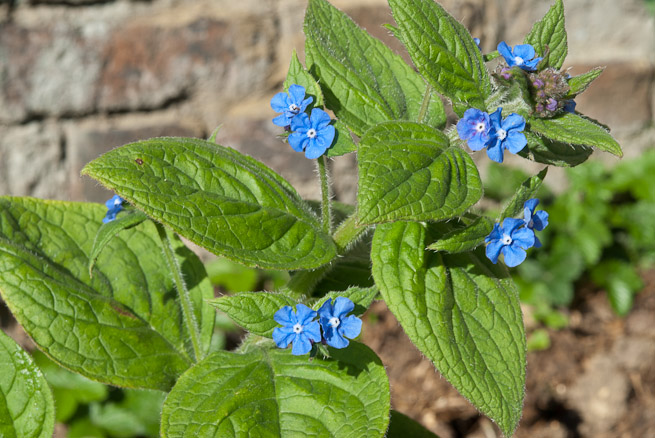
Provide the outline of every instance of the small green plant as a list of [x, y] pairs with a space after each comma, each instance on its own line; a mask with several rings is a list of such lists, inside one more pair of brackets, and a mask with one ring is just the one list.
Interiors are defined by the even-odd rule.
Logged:
[[[536, 194], [547, 173], [547, 167], [509, 193], [498, 217], [488, 217], [473, 208], [483, 195], [482, 181], [469, 151], [485, 151], [488, 158], [500, 164], [509, 153], [547, 165], [572, 166], [584, 162], [595, 148], [620, 156], [622, 150], [605, 127], [575, 111], [574, 99], [603, 71], [599, 68], [573, 78], [560, 70], [568, 51], [562, 0], [558, 0], [519, 45], [498, 44], [498, 52], [483, 54], [469, 31], [432, 0], [389, 0], [397, 27], [388, 27], [407, 48], [413, 67], [325, 0], [309, 0], [305, 21], [305, 65], [293, 54], [284, 90], [270, 100], [281, 135], [292, 149], [316, 161], [323, 196], [319, 204], [304, 201], [290, 184], [263, 164], [211, 139], [157, 138], [124, 145], [92, 161], [81, 171], [118, 194], [104, 206], [8, 197], [0, 199], [0, 293], [15, 317], [46, 355], [70, 370], [97, 381], [121, 387], [167, 392], [161, 413], [162, 437], [386, 437], [432, 435], [415, 422], [390, 410], [389, 384], [382, 361], [358, 339], [362, 314], [378, 296], [384, 300], [414, 344], [456, 388], [510, 437], [521, 416], [525, 389], [526, 339], [517, 289], [507, 268], [521, 265], [540, 242], [538, 235], [547, 226], [548, 213], [536, 209]], [[0, 379], [9, 436], [44, 437], [51, 435], [54, 413], [50, 391], [42, 378], [6, 397], [15, 370], [35, 366], [8, 352]], [[273, 290], [230, 294], [216, 299], [205, 267], [177, 235], [247, 267], [289, 272], [289, 281]], [[357, 206], [332, 203], [326, 159], [356, 152], [358, 164]], [[236, 351], [213, 351], [217, 307], [249, 333]], [[26, 396], [38, 431], [26, 431], [22, 418]], [[445, 100], [460, 119], [455, 126], [447, 126]], [[503, 57], [495, 71], [488, 70], [487, 61]]]

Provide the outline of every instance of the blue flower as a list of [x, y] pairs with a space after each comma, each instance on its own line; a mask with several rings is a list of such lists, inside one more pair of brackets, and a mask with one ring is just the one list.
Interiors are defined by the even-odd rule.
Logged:
[[331, 298], [324, 303], [318, 311], [319, 318], [325, 339], [328, 345], [338, 349], [345, 348], [349, 343], [348, 338], [352, 339], [358, 336], [361, 332], [362, 322], [359, 318], [353, 315], [345, 316], [354, 309], [354, 304], [350, 299], [343, 297], [337, 297], [333, 305]]
[[535, 71], [538, 64], [543, 58], [541, 57], [535, 57], [536, 53], [532, 45], [528, 44], [516, 45], [513, 50], [506, 42], [503, 41], [498, 44], [497, 49], [499, 53], [503, 56], [509, 67], [517, 66], [526, 71]]
[[285, 348], [293, 342], [292, 355], [303, 355], [309, 353], [312, 348], [312, 342], [321, 342], [321, 336], [319, 322], [313, 320], [317, 316], [317, 312], [302, 304], [296, 304], [297, 312], [294, 312], [292, 307], [288, 306], [284, 306], [275, 313], [274, 320], [283, 326], [275, 328], [272, 335], [274, 341], [279, 348]]
[[473, 38], [474, 41], [478, 48], [479, 49], [481, 50], [480, 44], [481, 42], [482, 41], [478, 38]]
[[271, 100], [270, 106], [277, 112], [283, 113], [272, 120], [275, 125], [283, 127], [289, 126], [294, 117], [304, 112], [308, 105], [312, 103], [313, 99], [312, 97], [305, 98], [305, 87], [296, 84], [294, 84], [289, 87], [288, 94], [283, 92], [277, 93]]
[[[548, 213], [542, 210], [535, 212], [535, 207], [539, 204], [539, 200], [535, 198], [527, 200], [524, 204], [524, 222], [526, 227], [535, 231], [542, 231], [548, 224], [548, 219], [549, 217]], [[542, 246], [540, 240], [535, 236], [534, 248], [538, 248]]]
[[310, 117], [305, 113], [300, 114], [291, 121], [291, 128], [294, 132], [288, 137], [288, 141], [293, 150], [300, 152], [304, 151], [307, 159], [314, 159], [320, 157], [331, 145], [335, 136], [335, 127], [329, 124], [331, 120], [329, 115], [324, 111], [318, 108], [313, 108]]
[[525, 224], [524, 220], [511, 218], [506, 218], [501, 225], [496, 223], [490, 235], [485, 238], [485, 242], [488, 243], [486, 250], [486, 255], [495, 265], [501, 252], [503, 253], [505, 264], [509, 267], [515, 267], [524, 261], [527, 255], [525, 250], [533, 246], [535, 242], [534, 230], [525, 227], [519, 228]]
[[116, 216], [123, 208], [124, 199], [117, 195], [115, 195], [108, 200], [107, 200], [105, 204], [108, 209], [106, 215], [103, 219], [103, 223], [107, 223], [115, 220]]
[[492, 125], [491, 140], [487, 147], [487, 154], [490, 159], [499, 163], [503, 162], [505, 148], [512, 153], [517, 153], [523, 149], [527, 144], [527, 140], [525, 136], [522, 132], [526, 123], [523, 117], [515, 113], [511, 114], [502, 121], [502, 108], [499, 107], [496, 111], [489, 116]]
[[465, 112], [463, 117], [458, 122], [456, 128], [460, 139], [466, 140], [471, 150], [478, 151], [484, 148], [490, 140], [490, 136], [491, 126], [489, 114], [475, 108], [468, 108]]

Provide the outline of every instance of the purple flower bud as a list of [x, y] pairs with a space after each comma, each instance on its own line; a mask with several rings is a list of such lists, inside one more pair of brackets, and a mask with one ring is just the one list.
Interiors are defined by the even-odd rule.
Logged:
[[535, 108], [538, 113], [540, 113], [544, 111], [544, 107], [543, 104], [540, 103], [536, 105], [536, 108]]
[[541, 79], [538, 78], [534, 80], [532, 84], [533, 84], [534, 87], [538, 89], [543, 88], [545, 84], [544, 83]]
[[554, 111], [556, 110], [558, 105], [557, 101], [553, 98], [549, 98], [547, 102], [546, 107], [549, 111]]
[[512, 76], [512, 74], [511, 69], [505, 67], [501, 70], [500, 74], [504, 79], [509, 80]]
[[537, 92], [537, 97], [540, 99], [544, 99], [548, 96], [546, 96], [546, 92], [543, 90], [541, 90]]

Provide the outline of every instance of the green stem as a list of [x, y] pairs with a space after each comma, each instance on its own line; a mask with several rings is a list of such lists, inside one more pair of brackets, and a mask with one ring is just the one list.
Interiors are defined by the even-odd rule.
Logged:
[[[292, 298], [299, 299], [305, 296], [310, 295], [313, 289], [324, 276], [334, 268], [335, 263], [333, 262], [311, 271], [302, 271], [295, 274], [286, 286], [287, 292]], [[345, 254], [352, 243], [353, 243], [367, 230], [367, 226], [357, 226], [356, 222], [357, 218], [355, 213], [340, 224], [333, 236], [334, 241], [337, 247], [337, 252], [338, 256]]]
[[426, 85], [426, 89], [420, 109], [418, 117], [418, 121], [419, 123], [423, 123], [427, 114], [432, 92], [432, 88], [430, 85]]
[[318, 172], [320, 177], [322, 198], [322, 221], [323, 231], [328, 234], [331, 234], [331, 222], [330, 189], [327, 172], [326, 160], [326, 156], [323, 155], [317, 159]]
[[169, 238], [163, 225], [156, 223], [156, 227], [162, 243], [163, 251], [179, 295], [182, 307], [184, 319], [192, 342], [194, 353], [194, 359], [196, 362], [202, 359], [202, 351], [200, 343], [200, 334], [193, 310], [193, 306], [190, 295], [183, 278], [180, 266], [176, 257]]

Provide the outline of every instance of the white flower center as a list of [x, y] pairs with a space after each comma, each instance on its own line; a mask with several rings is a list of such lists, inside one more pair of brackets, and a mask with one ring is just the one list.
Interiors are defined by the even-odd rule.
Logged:
[[475, 130], [480, 133], [485, 131], [486, 127], [485, 123], [481, 122], [480, 122], [475, 126]]
[[519, 66], [523, 65], [525, 61], [524, 60], [522, 57], [516, 56], [514, 59], [515, 64]]
[[289, 105], [289, 110], [292, 112], [297, 112], [301, 109], [295, 104], [296, 103]]
[[330, 324], [332, 328], [336, 329], [340, 324], [340, 322], [339, 318], [335, 317], [331, 317], [333, 318], [330, 318], [329, 323]]
[[502, 239], [502, 243], [505, 245], [509, 245], [511, 244], [513, 240], [510, 235], [506, 234], [503, 234]]
[[307, 136], [310, 138], [315, 138], [317, 135], [317, 131], [313, 128], [312, 128], [307, 131]]
[[507, 132], [503, 129], [502, 128], [497, 130], [497, 135], [498, 137], [501, 141], [505, 139], [507, 135]]
[[303, 328], [301, 324], [299, 323], [298, 323], [294, 325], [293, 328], [294, 333], [299, 334], [303, 332]]

